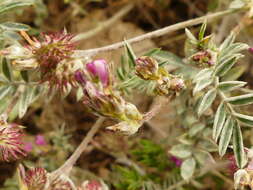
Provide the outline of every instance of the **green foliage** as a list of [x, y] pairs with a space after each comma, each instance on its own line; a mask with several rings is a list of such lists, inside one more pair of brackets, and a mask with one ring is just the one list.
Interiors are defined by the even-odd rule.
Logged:
[[12, 10], [18, 8], [26, 6], [33, 5], [34, 3], [34, 1], [32, 0], [2, 0], [0, 3], [0, 14], [2, 14]]
[[116, 171], [119, 175], [119, 182], [115, 184], [115, 185], [117, 189], [128, 190], [137, 190], [141, 188], [144, 181], [144, 177], [139, 174], [135, 170], [122, 167], [118, 166], [117, 168], [116, 166]]
[[17, 116], [19, 116], [19, 118], [22, 118], [26, 112], [29, 106], [38, 98], [45, 93], [46, 93], [47, 89], [42, 85], [36, 85], [36, 83], [30, 83], [28, 77], [24, 72], [14, 71], [9, 63], [9, 61], [5, 59], [2, 59], [1, 64], [1, 68], [2, 74], [0, 74], [0, 91], [2, 92], [0, 98], [0, 102], [5, 102], [0, 105], [0, 112], [3, 112], [6, 108], [11, 102], [15, 102], [15, 107], [11, 113], [11, 117], [9, 118], [13, 119]]
[[[156, 86], [156, 81], [144, 80], [135, 75], [134, 69], [135, 67], [135, 60], [137, 56], [135, 55], [133, 50], [131, 46], [126, 41], [125, 44], [125, 53], [121, 58], [121, 62], [120, 66], [117, 70], [117, 75], [121, 83], [117, 85], [117, 88], [127, 93], [128, 95], [134, 89], [136, 89], [149, 95], [153, 95], [154, 94], [154, 90]], [[183, 67], [184, 65], [182, 61], [179, 57], [172, 53], [158, 49], [157, 48], [151, 50], [146, 53], [144, 53], [145, 56], [149, 56], [154, 58], [158, 61], [159, 65], [159, 66], [163, 66], [165, 67], [168, 65], [172, 66], [176, 68]]]
[[[205, 91], [205, 95], [198, 100], [198, 106], [197, 113], [200, 117], [207, 109], [209, 109], [218, 96], [222, 101], [217, 110], [214, 118], [213, 133], [213, 137], [216, 142], [219, 138], [219, 153], [222, 157], [225, 153], [233, 136], [234, 136], [233, 144], [238, 150], [234, 149], [238, 166], [242, 167], [246, 164], [243, 148], [243, 144], [241, 136], [241, 130], [239, 125], [241, 120], [236, 118], [237, 112], [233, 106], [238, 106], [247, 105], [253, 103], [252, 94], [247, 94], [236, 96], [231, 97], [227, 97], [232, 91], [237, 90], [243, 87], [247, 83], [240, 81], [222, 81], [222, 77], [226, 75], [233, 67], [239, 59], [244, 56], [240, 52], [248, 48], [248, 45], [242, 43], [238, 43], [234, 42], [235, 38], [234, 34], [232, 32], [220, 46], [215, 67], [210, 68], [201, 70], [195, 77], [193, 80], [195, 84], [193, 92], [195, 94]], [[242, 116], [239, 113], [239, 119]]]
[[168, 166], [169, 165], [168, 158], [165, 151], [160, 145], [156, 144], [149, 140], [143, 140], [145, 139], [141, 140], [137, 148], [132, 151], [132, 153], [137, 161], [138, 161], [146, 166], [156, 168], [161, 171], [165, 170]]

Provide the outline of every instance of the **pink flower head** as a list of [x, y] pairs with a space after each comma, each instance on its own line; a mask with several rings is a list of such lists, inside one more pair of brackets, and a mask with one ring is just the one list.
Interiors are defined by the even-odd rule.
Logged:
[[182, 163], [182, 160], [174, 156], [171, 156], [171, 160], [174, 164], [175, 163], [176, 166], [180, 167]]
[[44, 136], [40, 135], [37, 135], [35, 138], [35, 143], [38, 145], [42, 146], [47, 144], [45, 139]]
[[15, 124], [9, 124], [5, 121], [1, 121], [0, 124], [0, 159], [5, 161], [16, 160], [20, 158], [21, 156], [25, 156], [26, 154], [25, 150], [24, 150], [22, 138], [23, 134], [21, 127]]
[[18, 173], [20, 177], [21, 180], [20, 183], [21, 188], [22, 186], [29, 190], [43, 190], [46, 184], [47, 180], [47, 172], [45, 169], [41, 168], [35, 168], [29, 169], [27, 172], [25, 169], [23, 166], [24, 165], [19, 165], [18, 169]]
[[97, 59], [99, 60], [95, 60], [86, 64], [86, 68], [89, 73], [94, 77], [98, 78], [102, 83], [105, 86], [107, 86], [109, 82], [109, 71], [107, 62], [103, 59]]
[[28, 142], [24, 143], [24, 150], [27, 152], [31, 152], [33, 149], [33, 144], [31, 142]]

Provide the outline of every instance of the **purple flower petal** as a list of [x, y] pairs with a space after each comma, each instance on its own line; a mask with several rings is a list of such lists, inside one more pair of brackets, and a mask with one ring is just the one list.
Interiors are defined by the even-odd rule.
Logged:
[[82, 71], [76, 71], [74, 76], [77, 82], [83, 85], [87, 84], [86, 83], [86, 80]]
[[101, 59], [97, 60], [96, 60], [86, 64], [86, 68], [88, 72], [90, 72], [94, 77], [98, 77], [105, 87], [106, 85], [107, 87], [109, 80], [109, 73], [107, 63], [105, 60]]
[[182, 163], [182, 160], [174, 156], [171, 156], [171, 161], [175, 163], [176, 166], [180, 167]]

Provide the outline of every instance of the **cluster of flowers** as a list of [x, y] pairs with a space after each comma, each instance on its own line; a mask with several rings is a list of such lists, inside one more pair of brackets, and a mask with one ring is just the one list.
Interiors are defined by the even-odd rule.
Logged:
[[115, 90], [114, 86], [114, 82], [110, 64], [107, 64], [106, 61], [101, 59], [90, 62], [85, 65], [86, 69], [75, 71], [75, 77], [76, 81], [82, 86], [83, 90], [83, 102], [91, 108], [93, 112], [103, 116], [117, 119], [121, 121], [120, 123], [108, 128], [115, 131], [119, 130], [124, 133], [129, 134], [134, 134], [138, 129], [141, 125], [141, 122], [143, 118], [142, 114], [137, 110], [136, 106], [124, 100], [121, 95], [119, 91]]
[[23, 143], [22, 138], [23, 134], [22, 129], [23, 127], [16, 124], [11, 124], [7, 123], [7, 119], [6, 115], [1, 115], [0, 122], [0, 160], [7, 161], [15, 160], [21, 157], [26, 155], [26, 152], [23, 146]]
[[[124, 100], [120, 92], [115, 89], [115, 82], [111, 65], [102, 59], [87, 62], [80, 58], [73, 56], [75, 48], [75, 44], [72, 40], [73, 36], [64, 31], [58, 33], [42, 34], [40, 40], [34, 37], [30, 37], [27, 33], [21, 31], [21, 35], [26, 41], [25, 45], [14, 44], [8, 47], [0, 52], [8, 59], [11, 60], [12, 65], [19, 70], [37, 70], [40, 74], [39, 82], [48, 84], [50, 88], [58, 89], [64, 91], [68, 91], [69, 87], [81, 87], [83, 91], [83, 103], [89, 107], [96, 114], [116, 119], [121, 122], [113, 126], [109, 127], [110, 130], [122, 132], [129, 135], [137, 132], [144, 120], [144, 115], [139, 112], [135, 105]], [[184, 82], [180, 77], [170, 75], [164, 67], [160, 67], [157, 61], [150, 57], [141, 57], [136, 60], [136, 75], [145, 80], [151, 80], [156, 81], [156, 93], [160, 95], [170, 95], [180, 91], [185, 87]], [[21, 139], [22, 134], [20, 125], [9, 124], [3, 119], [0, 124], [0, 151], [2, 159], [8, 161], [11, 157], [16, 159], [21, 155], [25, 155], [25, 152], [29, 152], [31, 148], [31, 143], [23, 145]]]
[[5, 49], [1, 52], [6, 58], [10, 59], [13, 66], [21, 70], [27, 70], [31, 69], [40, 71], [40, 78], [39, 82], [48, 84], [51, 89], [57, 89], [68, 92], [71, 87], [82, 87], [83, 91], [83, 103], [87, 105], [93, 112], [103, 116], [110, 117], [119, 120], [120, 124], [108, 128], [115, 131], [120, 131], [127, 134], [132, 134], [136, 132], [141, 125], [143, 117], [142, 115], [134, 105], [124, 100], [119, 92], [115, 88], [115, 82], [113, 78], [111, 66], [106, 61], [102, 59], [91, 61], [88, 62], [78, 57], [73, 56], [75, 48], [75, 43], [72, 42], [73, 35], [67, 34], [64, 30], [64, 32], [48, 34], [42, 34], [40, 41], [37, 38], [28, 36], [25, 32], [21, 32], [21, 34], [26, 41], [26, 45], [13, 45]]
[[159, 65], [157, 61], [151, 57], [146, 56], [142, 56], [136, 60], [136, 67], [135, 65], [136, 75], [138, 76], [144, 80], [149, 80], [156, 81], [156, 86], [155, 90], [156, 94], [164, 96], [168, 96], [173, 95], [178, 92], [185, 88], [185, 84], [183, 79], [181, 77], [172, 75], [163, 67]]
[[200, 51], [191, 56], [190, 59], [192, 61], [199, 67], [206, 68], [214, 66], [216, 62], [217, 57], [217, 53], [214, 52], [210, 50], [203, 50], [201, 51]]
[[28, 141], [24, 142], [24, 150], [29, 153], [33, 151], [35, 147], [42, 147], [47, 145], [47, 143], [45, 137], [42, 135], [36, 135], [34, 139], [32, 140], [34, 141]]
[[45, 169], [41, 168], [32, 168], [27, 170], [22, 166], [24, 165], [20, 165], [18, 168], [19, 186], [21, 190], [77, 190], [108, 190], [108, 188], [103, 182], [93, 180], [89, 181], [85, 181], [81, 186], [77, 188], [73, 182], [66, 176], [63, 175], [55, 179], [51, 179], [50, 173], [48, 173]]
[[47, 82], [51, 88], [56, 88], [67, 91], [70, 87], [75, 85], [73, 78], [74, 76], [73, 74], [77, 68], [75, 67], [82, 67], [82, 62], [80, 59], [76, 59], [72, 56], [74, 52], [76, 44], [72, 42], [73, 35], [69, 34], [65, 31], [61, 32], [47, 34], [43, 33], [42, 34], [39, 41], [36, 37], [31, 37], [23, 31], [21, 34], [26, 41], [26, 45], [15, 44], [1, 51], [1, 53], [5, 55], [6, 58], [12, 60], [12, 64], [16, 69], [23, 70], [39, 70], [41, 77], [40, 82]]

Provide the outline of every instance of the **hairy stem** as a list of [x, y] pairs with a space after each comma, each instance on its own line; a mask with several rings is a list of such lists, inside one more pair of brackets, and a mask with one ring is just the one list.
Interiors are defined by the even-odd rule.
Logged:
[[[200, 24], [206, 20], [213, 20], [213, 19], [221, 17], [241, 10], [242, 9], [239, 9], [235, 10], [227, 10], [215, 13], [210, 14], [200, 17], [186, 21], [171, 25], [161, 29], [138, 36], [127, 40], [129, 44], [130, 43], [135, 43], [140, 42], [144, 40], [153, 38], [161, 36], [187, 27], [195, 25]], [[99, 53], [103, 52], [112, 51], [120, 48], [124, 46], [124, 41], [117, 43], [99, 48], [84, 50], [78, 50], [75, 52], [75, 56], [78, 57], [86, 57], [93, 56]]]
[[92, 127], [86, 136], [78, 147], [68, 160], [58, 169], [52, 173], [51, 177], [54, 179], [61, 175], [62, 174], [68, 175], [71, 170], [76, 162], [78, 160], [82, 153], [87, 147], [87, 146], [94, 136], [101, 126], [105, 119], [104, 117], [99, 117], [95, 124]]

